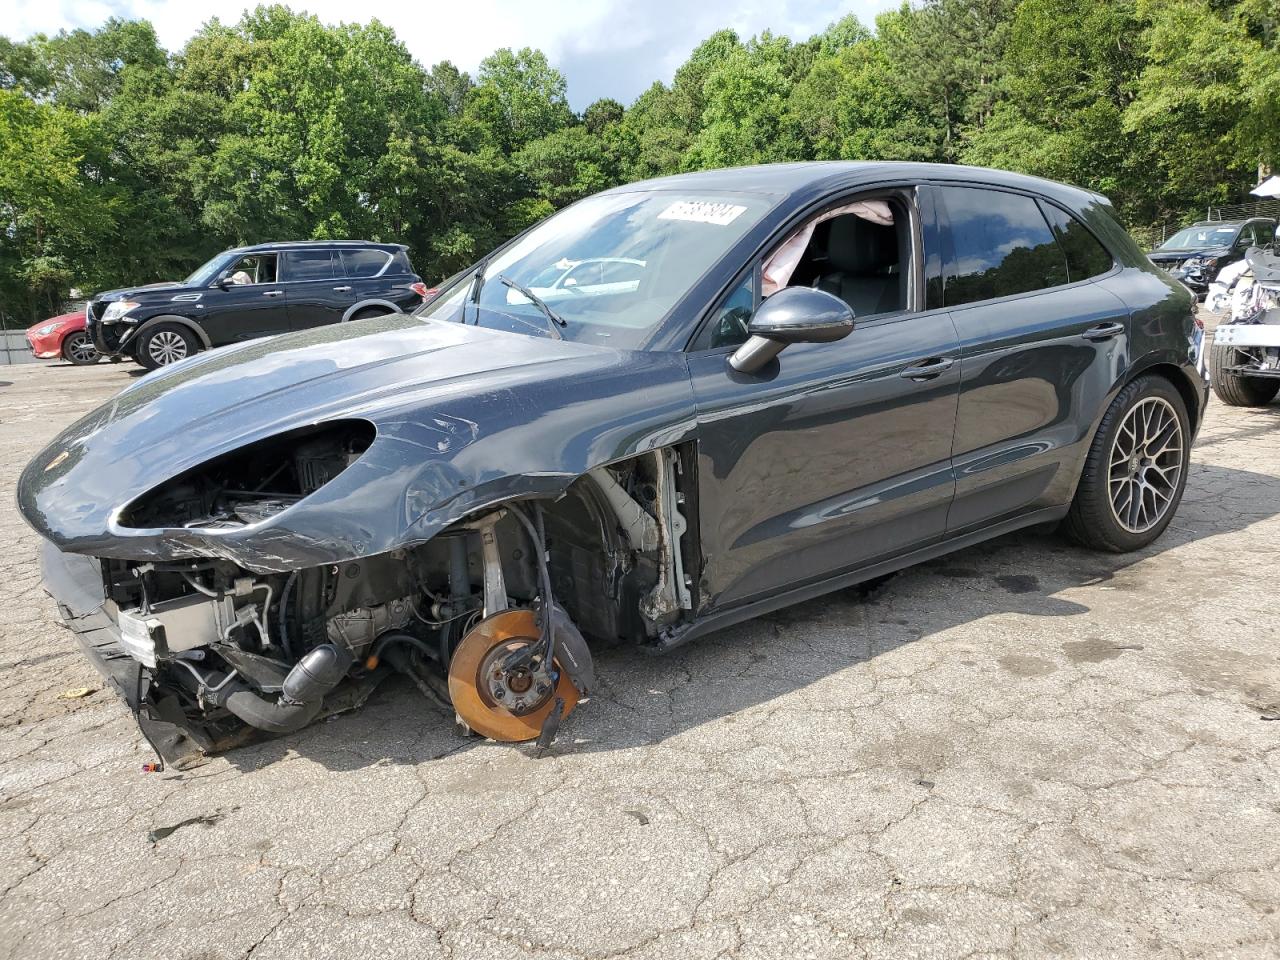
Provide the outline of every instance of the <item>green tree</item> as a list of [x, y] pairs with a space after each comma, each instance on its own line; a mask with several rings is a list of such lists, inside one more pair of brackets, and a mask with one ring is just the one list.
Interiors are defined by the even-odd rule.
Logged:
[[[1259, 147], [1247, 134], [1256, 128], [1245, 88], [1256, 65], [1266, 61], [1268, 51], [1262, 39], [1251, 32], [1247, 12], [1255, 8], [1197, 0], [1138, 0], [1139, 15], [1148, 25], [1144, 35], [1146, 64], [1138, 80], [1136, 98], [1125, 110], [1125, 129], [1158, 145], [1151, 157], [1159, 201], [1168, 210], [1197, 208], [1206, 203], [1232, 201], [1251, 186], [1261, 157]], [[1259, 112], [1265, 117], [1273, 106]]]
[[56, 311], [69, 285], [80, 277], [94, 278], [93, 254], [116, 233], [119, 198], [114, 190], [101, 182], [102, 155], [97, 146], [99, 133], [96, 121], [61, 106], [35, 102], [19, 92], [0, 89], [0, 304], [5, 312], [30, 321]]
[[845, 28], [842, 43], [824, 43], [823, 49], [831, 52], [818, 56], [807, 75], [793, 88], [786, 106], [784, 126], [793, 140], [803, 145], [801, 152], [805, 158], [823, 160], [850, 159], [906, 160], [929, 161], [941, 159], [943, 132], [930, 111], [903, 95], [895, 85], [893, 68], [880, 41], [864, 31], [860, 33]]
[[791, 44], [786, 38], [766, 33], [742, 46], [730, 48], [725, 56], [707, 70], [703, 84], [704, 105], [700, 131], [686, 159], [686, 165], [693, 168], [721, 167], [798, 158], [796, 144], [783, 135], [782, 119], [792, 87], [788, 60]]
[[530, 142], [545, 136], [570, 123], [572, 119], [566, 96], [566, 82], [562, 74], [550, 66], [543, 52], [524, 47], [518, 52], [505, 48], [483, 59], [477, 75], [477, 84], [468, 97], [466, 108], [468, 115], [477, 120], [488, 132], [490, 141], [509, 154]]

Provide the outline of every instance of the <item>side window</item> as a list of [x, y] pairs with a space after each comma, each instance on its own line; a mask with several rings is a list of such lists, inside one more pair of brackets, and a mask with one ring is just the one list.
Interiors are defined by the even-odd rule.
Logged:
[[1255, 231], [1260, 245], [1266, 245], [1273, 242], [1275, 229], [1274, 225], [1266, 222], [1255, 224]]
[[1048, 288], [1068, 282], [1066, 260], [1036, 202], [1029, 197], [995, 190], [963, 187], [944, 187], [942, 192], [951, 230], [953, 261], [945, 286], [945, 304], [954, 306]]
[[300, 250], [285, 253], [286, 260], [285, 281], [324, 280], [342, 276], [339, 265], [335, 261], [334, 253], [330, 251]]
[[368, 278], [376, 276], [387, 265], [389, 257], [387, 253], [374, 249], [362, 249], [348, 250], [344, 249], [340, 253], [342, 263], [347, 278]]
[[275, 284], [277, 274], [276, 270], [277, 258], [275, 254], [256, 254], [242, 257], [224, 272], [223, 278], [234, 285]]
[[713, 348], [738, 345], [748, 340], [747, 325], [756, 307], [755, 285], [755, 270], [733, 289], [716, 310], [709, 325], [709, 337], [706, 331], [699, 339], [704, 342], [696, 344], [698, 348]]
[[1079, 220], [1052, 204], [1042, 202], [1042, 208], [1066, 256], [1069, 280], [1075, 282], [1103, 274], [1111, 270], [1114, 264], [1114, 258], [1096, 238]]

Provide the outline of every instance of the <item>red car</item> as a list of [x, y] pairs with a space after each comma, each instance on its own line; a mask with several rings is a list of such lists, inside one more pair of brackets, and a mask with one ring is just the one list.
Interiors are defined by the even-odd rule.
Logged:
[[28, 329], [26, 335], [33, 354], [39, 359], [55, 359], [60, 357], [75, 365], [84, 365], [96, 363], [102, 358], [86, 331], [86, 311], [82, 308], [77, 311], [50, 318]]

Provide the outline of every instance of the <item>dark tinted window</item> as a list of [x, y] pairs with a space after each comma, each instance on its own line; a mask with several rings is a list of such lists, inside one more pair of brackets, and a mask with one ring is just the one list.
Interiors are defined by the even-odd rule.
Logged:
[[1072, 216], [1054, 205], [1045, 203], [1043, 209], [1066, 256], [1069, 278], [1073, 282], [1090, 278], [1108, 272], [1113, 266], [1113, 257], [1084, 225]]
[[1066, 264], [1061, 250], [1034, 200], [1025, 196], [978, 188], [944, 188], [942, 192], [950, 224], [954, 258], [945, 289], [945, 304], [951, 306], [1027, 292], [1068, 283]]
[[1255, 233], [1260, 244], [1269, 244], [1273, 241], [1275, 229], [1273, 224], [1262, 222], [1255, 224]]
[[388, 273], [399, 274], [413, 274], [413, 269], [405, 251], [401, 250], [394, 254], [391, 267], [388, 269]]
[[333, 253], [329, 251], [321, 251], [303, 250], [286, 253], [286, 280], [295, 281], [331, 279], [342, 275]]
[[379, 250], [370, 249], [341, 251], [341, 257], [347, 278], [366, 278], [376, 276], [388, 263], [388, 254]]

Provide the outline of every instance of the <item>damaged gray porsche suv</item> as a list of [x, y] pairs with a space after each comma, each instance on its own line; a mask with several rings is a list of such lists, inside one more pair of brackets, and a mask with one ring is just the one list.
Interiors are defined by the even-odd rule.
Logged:
[[417, 312], [322, 327], [197, 356], [147, 376], [66, 430], [25, 469], [18, 493], [21, 511], [44, 538], [44, 581], [82, 647], [126, 701], [160, 755], [173, 763], [358, 706], [389, 672], [406, 673], [425, 694], [448, 702], [465, 728], [494, 740], [547, 742], [593, 686], [592, 644], [622, 640], [658, 652], [745, 619], [1029, 525], [1059, 522], [1073, 539], [1099, 550], [1132, 551], [1159, 537], [1177, 510], [1206, 398], [1191, 294], [1148, 262], [1095, 193], [1023, 176], [964, 167], [881, 163], [774, 165], [685, 175], [620, 187], [578, 202], [516, 238], [447, 284]]

